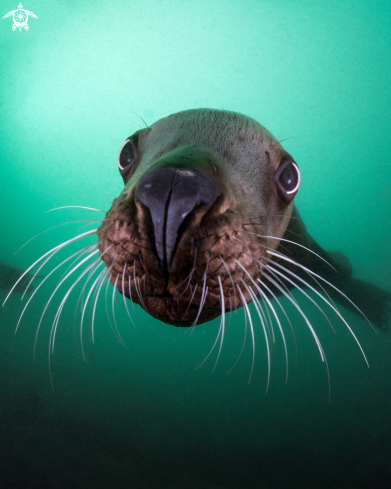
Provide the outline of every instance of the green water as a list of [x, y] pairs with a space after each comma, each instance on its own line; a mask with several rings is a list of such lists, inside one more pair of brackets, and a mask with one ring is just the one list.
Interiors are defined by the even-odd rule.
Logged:
[[[350, 258], [356, 276], [391, 291], [390, 200], [391, 3], [383, 1], [186, 1], [27, 2], [22, 6], [39, 16], [28, 20], [29, 30], [12, 30], [12, 16], [0, 21], [0, 182], [1, 210], [0, 261], [25, 269], [50, 248], [94, 226], [85, 222], [57, 227], [43, 234], [14, 254], [31, 237], [62, 222], [97, 218], [97, 214], [75, 209], [45, 212], [55, 207], [77, 205], [107, 209], [122, 185], [115, 157], [125, 138], [148, 123], [182, 109], [206, 107], [238, 111], [257, 119], [279, 139], [300, 165], [303, 183], [295, 201], [312, 235], [328, 250], [340, 250]], [[290, 357], [288, 385], [284, 382], [285, 364], [282, 343], [278, 340], [273, 353], [270, 389], [266, 395], [267, 361], [261, 333], [257, 331], [255, 367], [250, 385], [251, 346], [248, 341], [235, 368], [227, 375], [239, 355], [244, 333], [243, 310], [233, 315], [215, 371], [216, 351], [197, 369], [213, 345], [219, 326], [218, 319], [189, 332], [159, 323], [136, 306], [136, 330], [127, 319], [118, 296], [117, 325], [124, 343], [118, 342], [106, 317], [104, 301], [99, 301], [93, 346], [85, 324], [83, 361], [77, 322], [74, 336], [74, 312], [80, 288], [73, 294], [64, 309], [51, 358], [52, 390], [48, 365], [49, 332], [64, 290], [50, 305], [41, 326], [33, 361], [34, 342], [40, 316], [61, 274], [35, 295], [15, 336], [14, 331], [24, 304], [15, 293], [0, 313], [0, 487], [57, 488], [347, 488], [391, 488], [391, 334], [373, 332], [363, 319], [347, 311], [342, 312], [358, 336], [370, 363], [369, 371], [356, 344], [336, 315], [332, 317], [337, 336], [314, 307], [302, 301], [320, 336], [329, 364], [332, 396], [329, 403], [326, 371], [310, 333], [297, 313], [288, 307], [296, 331], [297, 363], [292, 335], [287, 334]], [[1, 3], [1, 17], [18, 6], [9, 0]]]

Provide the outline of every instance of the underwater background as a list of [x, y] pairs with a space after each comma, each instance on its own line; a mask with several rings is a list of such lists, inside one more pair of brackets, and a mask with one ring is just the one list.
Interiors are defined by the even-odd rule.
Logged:
[[[382, 1], [281, 1], [154, 0], [95, 2], [26, 1], [22, 6], [37, 15], [28, 19], [29, 30], [12, 30], [12, 16], [0, 20], [0, 185], [1, 207], [0, 262], [24, 270], [54, 246], [94, 227], [103, 215], [81, 209], [47, 210], [75, 205], [107, 210], [122, 186], [116, 159], [124, 140], [137, 130], [165, 116], [184, 109], [205, 107], [232, 110], [251, 116], [269, 129], [298, 162], [303, 182], [295, 202], [309, 231], [326, 250], [340, 250], [349, 257], [357, 277], [391, 291], [391, 162], [391, 2]], [[369, 360], [369, 370], [352, 336], [337, 316], [330, 312], [336, 335], [316, 308], [300, 294], [295, 294], [318, 332], [329, 363], [331, 392], [329, 400], [327, 374], [309, 330], [295, 310], [284, 301], [295, 329], [297, 349], [288, 330], [289, 378], [285, 386], [285, 360], [281, 340], [273, 348], [270, 389], [265, 393], [267, 371], [266, 350], [258, 329], [254, 372], [250, 384], [251, 346], [249, 340], [233, 370], [244, 339], [244, 310], [233, 313], [216, 368], [217, 349], [197, 368], [209, 353], [218, 332], [219, 319], [190, 330], [164, 325], [136, 306], [135, 327], [129, 322], [119, 294], [116, 299], [116, 319], [122, 342], [113, 334], [102, 297], [98, 302], [93, 344], [86, 319], [83, 328], [84, 359], [80, 339], [80, 314], [73, 321], [82, 284], [76, 285], [62, 313], [48, 370], [49, 333], [58, 308], [72, 281], [53, 298], [41, 324], [34, 355], [36, 333], [42, 312], [68, 263], [37, 292], [14, 333], [30, 291], [21, 303], [21, 292], [14, 292], [0, 312], [0, 487], [57, 488], [318, 488], [391, 488], [391, 333], [371, 329], [367, 322], [349, 311], [341, 310], [356, 334]], [[82, 246], [78, 243], [44, 266], [42, 276]], [[17, 0], [1, 1], [1, 16], [17, 8]], [[51, 227], [17, 252], [24, 242]], [[0, 291], [1, 303], [10, 289]], [[95, 242], [89, 237], [83, 245]]]

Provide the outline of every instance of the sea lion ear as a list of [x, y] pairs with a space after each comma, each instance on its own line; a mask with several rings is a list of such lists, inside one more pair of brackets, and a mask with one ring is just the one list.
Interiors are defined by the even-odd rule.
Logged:
[[130, 174], [138, 158], [137, 146], [138, 138], [135, 134], [127, 139], [121, 148], [118, 155], [118, 167], [121, 175], [124, 181], [128, 180]]
[[300, 184], [300, 172], [297, 164], [290, 156], [283, 158], [279, 166], [279, 167], [273, 177], [277, 187], [278, 192], [281, 198], [288, 203], [292, 201], [296, 194], [299, 188]]

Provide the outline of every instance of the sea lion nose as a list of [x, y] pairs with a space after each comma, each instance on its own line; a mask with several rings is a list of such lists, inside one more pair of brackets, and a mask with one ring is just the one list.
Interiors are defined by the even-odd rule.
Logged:
[[186, 217], [191, 213], [195, 215], [204, 214], [210, 209], [220, 193], [219, 189], [210, 177], [197, 169], [178, 168], [171, 166], [162, 166], [147, 172], [138, 183], [135, 194], [135, 199], [149, 209], [153, 225], [156, 251], [161, 265], [165, 267], [170, 266], [175, 252], [176, 247], [183, 232], [181, 226]]

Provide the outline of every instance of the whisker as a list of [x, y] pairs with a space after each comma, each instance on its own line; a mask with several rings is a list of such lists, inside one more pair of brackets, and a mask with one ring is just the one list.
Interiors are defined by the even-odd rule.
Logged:
[[[266, 330], [268, 334], [268, 335], [275, 344], [275, 337], [273, 327], [272, 329], [272, 333], [269, 329], [269, 324], [268, 322], [262, 306], [260, 302], [256, 296], [254, 303], [254, 304], [258, 306], [259, 307], [256, 307], [258, 314], [262, 323], [262, 327], [267, 329]], [[250, 279], [257, 288], [257, 285], [249, 273], [238, 260], [234, 260], [242, 269]], [[270, 315], [269, 320], [271, 323], [270, 319]]]
[[95, 208], [83, 206], [63, 206], [51, 209], [50, 209], [44, 212], [46, 213], [58, 210], [70, 208], [76, 208], [94, 211], [94, 212], [98, 212], [106, 214], [106, 211], [100, 210]]
[[192, 293], [191, 299], [186, 310], [184, 315], [182, 316], [182, 320], [184, 319], [190, 307], [194, 297], [196, 290], [198, 286], [198, 282], [195, 286], [194, 291]]
[[[322, 360], [325, 364], [328, 382], [328, 394], [329, 392], [328, 398], [330, 403], [331, 395], [331, 385], [329, 369], [327, 359], [324, 351], [320, 341], [306, 315], [305, 315], [296, 301], [278, 285], [278, 283], [273, 280], [265, 271], [262, 276], [264, 276], [288, 298], [301, 315], [309, 328], [312, 335], [318, 347], [319, 352]], [[260, 279], [257, 281], [261, 283]]]
[[130, 274], [128, 280], [129, 300], [130, 299], [133, 311], [138, 318], [139, 319], [140, 319], [138, 315], [134, 306], [134, 303], [132, 298], [131, 283]]
[[39, 233], [31, 238], [27, 241], [19, 248], [15, 251], [14, 255], [15, 255], [29, 243], [41, 235], [49, 231], [64, 225], [73, 224], [83, 222], [102, 222], [106, 219], [83, 219], [81, 220], [76, 220], [58, 224], [47, 229]]
[[[326, 319], [334, 333], [336, 334], [336, 332], [331, 322], [326, 314], [320, 306], [298, 285], [290, 279], [276, 270], [269, 264], [266, 267], [268, 270], [273, 271], [283, 278], [292, 285], [295, 289], [299, 291], [307, 298], [313, 303]], [[298, 278], [298, 276], [284, 267], [281, 266], [282, 269], [289, 273], [296, 278]], [[280, 265], [270, 260], [267, 261], [271, 262], [280, 267]], [[323, 296], [320, 293], [318, 294], [323, 300]], [[332, 307], [330, 303], [329, 305]]]
[[[122, 290], [123, 302], [128, 316], [131, 322], [136, 329], [138, 329], [137, 328], [131, 316], [127, 305], [125, 293], [125, 288], [124, 284], [125, 272], [127, 264], [128, 263], [124, 263], [124, 266], [122, 274]], [[130, 285], [130, 275], [128, 278], [129, 283]]]
[[15, 334], [17, 333], [19, 326], [26, 309], [33, 298], [38, 291], [48, 278], [58, 269], [64, 264], [68, 261], [75, 257], [75, 256], [85, 252], [86, 251], [90, 252], [94, 249], [96, 245], [90, 245], [76, 252], [56, 266], [40, 283], [35, 289], [32, 293], [25, 306], [20, 316], [15, 330]]
[[104, 279], [108, 278], [108, 275], [111, 271], [106, 268], [104, 268], [100, 274], [101, 279], [99, 285], [97, 286], [96, 293], [93, 305], [92, 317], [91, 332], [92, 343], [94, 343], [94, 325], [96, 310], [99, 295], [104, 283]]
[[206, 285], [206, 280], [209, 262], [209, 254], [210, 253], [206, 252], [207, 256], [207, 261], [206, 266], [203, 277], [203, 289], [199, 308], [198, 313], [195, 320], [191, 326], [195, 326], [197, 323], [203, 308], [206, 298], [208, 290], [208, 288]]
[[285, 384], [287, 384], [288, 378], [288, 354], [286, 342], [284, 332], [277, 314], [273, 306], [264, 292], [257, 286], [257, 289], [267, 303], [273, 314], [277, 322], [283, 342], [284, 346], [286, 365], [286, 373]]
[[[206, 361], [209, 357], [213, 351], [217, 343], [220, 336], [222, 325], [222, 320], [221, 320], [217, 335], [212, 347], [207, 355], [204, 359], [196, 368], [196, 370], [202, 366]], [[216, 366], [217, 362], [217, 360], [212, 371], [213, 373]]]
[[[255, 345], [254, 330], [251, 315], [247, 303], [239, 286], [237, 283], [237, 287], [242, 301], [243, 307], [244, 307], [248, 317], [250, 325], [250, 329], [252, 337], [252, 349], [253, 353], [252, 358], [252, 364], [248, 384], [251, 382], [254, 367], [255, 357]], [[268, 353], [268, 366], [269, 364], [268, 373], [268, 378], [266, 388], [266, 392], [268, 391], [270, 372], [270, 353], [268, 344], [268, 340], [266, 340]], [[244, 279], [240, 279], [245, 286], [247, 289], [247, 286], [243, 280]]]
[[[265, 272], [263, 272], [263, 276], [269, 280], [274, 286], [278, 288], [283, 295], [291, 302], [301, 315], [309, 328], [314, 339], [317, 345], [322, 361], [323, 363], [325, 360], [325, 356], [323, 348], [317, 335], [315, 331], [307, 317], [302, 310], [297, 302], [293, 300], [289, 294], [287, 294], [281, 286]], [[262, 282], [259, 278], [257, 282]]]
[[[79, 295], [76, 305], [75, 309], [74, 318], [74, 337], [76, 341], [76, 326], [77, 314], [79, 306], [80, 303], [81, 305], [80, 310], [83, 311], [85, 303], [83, 305], [83, 299], [85, 291], [89, 282], [91, 278], [94, 274], [96, 270], [96, 269], [92, 268], [84, 282], [84, 284]], [[76, 348], [76, 344], [75, 342], [75, 346]], [[83, 313], [82, 316], [83, 318]]]
[[[23, 300], [30, 287], [31, 284], [37, 276], [41, 270], [49, 260], [53, 257], [56, 252], [57, 251], [53, 251], [43, 262], [29, 280], [27, 279], [28, 281], [24, 291], [21, 297], [21, 300]], [[76, 261], [80, 258], [78, 257], [77, 256]], [[77, 255], [79, 253], [78, 251]]]
[[[60, 318], [62, 310], [64, 306], [67, 299], [74, 288], [81, 279], [90, 270], [89, 275], [84, 285], [81, 293], [79, 299], [83, 293], [90, 278], [98, 269], [104, 263], [100, 260], [104, 254], [112, 248], [113, 244], [112, 244], [103, 251], [79, 276], [70, 288], [64, 297], [58, 309], [57, 313], [53, 322], [51, 333], [52, 343], [52, 354], [54, 351], [54, 346], [56, 333]], [[96, 284], [98, 279], [96, 279], [87, 296], [82, 312], [80, 327], [80, 334], [82, 354], [85, 362], [84, 348], [83, 346], [82, 335], [83, 321], [85, 313], [89, 298]], [[58, 288], [66, 279], [65, 277], [56, 288]], [[74, 272], [70, 272], [67, 276], [68, 276]], [[96, 250], [95, 253], [100, 250]], [[43, 314], [41, 318], [42, 321]], [[98, 277], [99, 279], [100, 273]], [[53, 294], [54, 296], [55, 290]]]
[[68, 290], [64, 296], [61, 302], [54, 319], [52, 325], [49, 343], [49, 351], [53, 354], [54, 350], [55, 340], [59, 322], [62, 311], [68, 298], [72, 291], [79, 282], [86, 274], [88, 272], [92, 269], [94, 272], [101, 264], [98, 256], [90, 265], [88, 265], [85, 269], [79, 276]]
[[182, 293], [179, 295], [182, 296], [186, 292], [190, 284], [192, 276], [196, 268], [195, 266], [197, 254], [197, 248], [195, 248], [195, 254], [193, 262], [193, 266], [191, 271], [189, 275], [178, 285], [178, 289], [187, 279], [188, 281], [187, 285], [186, 287]]
[[[255, 233], [248, 231], [247, 232], [248, 234], [252, 234], [258, 237], [263, 238], [275, 239], [280, 241], [287, 242], [291, 244], [293, 244], [302, 248], [313, 254], [319, 258], [332, 268], [335, 272], [336, 271], [334, 267], [326, 260], [321, 256], [312, 250], [305, 246], [300, 244], [293, 241], [282, 238], [278, 238], [273, 236], [266, 236]], [[266, 245], [261, 244], [259, 245], [267, 249], [274, 251], [275, 250], [271, 248], [266, 246]]]
[[142, 297], [139, 277], [136, 277], [135, 273], [136, 271], [136, 265], [134, 260], [133, 274], [134, 276], [134, 283], [136, 291], [137, 294], [141, 304], [143, 306], [144, 310], [148, 312], [144, 301]]
[[83, 233], [71, 239], [66, 241], [59, 245], [58, 245], [47, 252], [43, 255], [30, 266], [21, 276], [15, 283], [6, 297], [2, 305], [4, 305], [15, 288], [18, 284], [34, 266], [50, 254], [55, 251], [59, 251], [60, 250], [69, 244], [77, 240], [96, 233], [97, 228], [84, 233]]
[[245, 309], [244, 311], [245, 326], [244, 333], [244, 337], [240, 352], [235, 362], [231, 368], [227, 373], [228, 376], [230, 373], [235, 367], [239, 360], [241, 356], [245, 345], [247, 333], [247, 313]]
[[260, 285], [266, 289], [271, 295], [273, 298], [278, 304], [280, 308], [288, 322], [293, 335], [295, 346], [295, 364], [297, 361], [297, 346], [296, 339], [293, 327], [288, 315], [280, 302], [276, 296], [272, 291], [264, 282], [260, 281]]
[[237, 302], [236, 289], [234, 284], [232, 276], [225, 261], [224, 260], [221, 255], [218, 255], [218, 256], [222, 262], [225, 268], [226, 269], [230, 279], [234, 293], [235, 301], [235, 305]]
[[[374, 327], [366, 316], [356, 304], [345, 294], [339, 289], [330, 282], [325, 279], [311, 270], [299, 263], [292, 260], [286, 256], [271, 251], [267, 251], [268, 254], [274, 255], [297, 266], [306, 272], [312, 278], [318, 283], [313, 277], [316, 277], [331, 287], [337, 292], [345, 298], [366, 320], [374, 331], [375, 331]], [[326, 295], [328, 295], [327, 293], [326, 291]]]
[[218, 275], [219, 287], [220, 287], [221, 311], [221, 318], [219, 331], [219, 335], [221, 335], [221, 337], [219, 349], [215, 364], [213, 368], [212, 373], [213, 373], [216, 367], [221, 353], [223, 342], [225, 331], [225, 302], [221, 280], [220, 275]]
[[120, 334], [116, 320], [115, 313], [115, 304], [114, 302], [115, 298], [115, 294], [117, 291], [117, 285], [119, 277], [119, 273], [118, 273], [116, 278], [115, 283], [113, 287], [112, 298], [112, 312], [115, 328], [120, 342], [124, 344], [124, 342]]
[[[99, 261], [99, 256], [82, 272], [72, 286], [68, 291], [64, 297], [58, 309], [55, 317], [53, 322], [50, 334], [48, 348], [48, 364], [50, 381], [52, 386], [54, 392], [54, 387], [51, 370], [51, 355], [54, 351], [55, 340], [57, 328], [62, 310], [68, 297], [72, 290], [75, 286], [86, 273]], [[35, 352], [37, 339], [42, 320], [46, 310], [50, 302], [56, 291], [61, 284], [61, 282], [55, 290], [49, 300], [41, 317], [37, 330], [34, 346], [34, 358], [35, 356]], [[81, 262], [75, 269], [79, 267], [83, 263]], [[97, 253], [95, 252], [89, 256], [90, 256]], [[90, 257], [87, 257], [84, 261]], [[76, 270], [73, 270], [71, 273]]]
[[[293, 276], [301, 282], [307, 287], [309, 288], [317, 295], [327, 304], [328, 304], [331, 309], [335, 311], [338, 316], [339, 316], [346, 326], [355, 340], [360, 349], [366, 363], [369, 369], [369, 364], [362, 347], [358, 339], [354, 333], [352, 329], [347, 322], [336, 308], [321, 294], [313, 287], [306, 281], [287, 269], [281, 265], [274, 263], [276, 265]], [[267, 265], [266, 268], [271, 269], [276, 273], [281, 276], [283, 276], [285, 280], [290, 281], [290, 279], [282, 274], [277, 270], [269, 265]], [[309, 296], [302, 291], [307, 297]]]
[[[108, 292], [109, 286], [111, 282], [110, 279], [113, 267], [114, 267], [115, 259], [108, 270], [107, 281], [105, 292], [105, 306], [106, 312], [110, 327], [116, 337], [115, 329], [112, 323], [110, 318], [108, 306], [108, 302], [107, 298], [108, 296]], [[118, 338], [117, 339], [119, 342]]]

